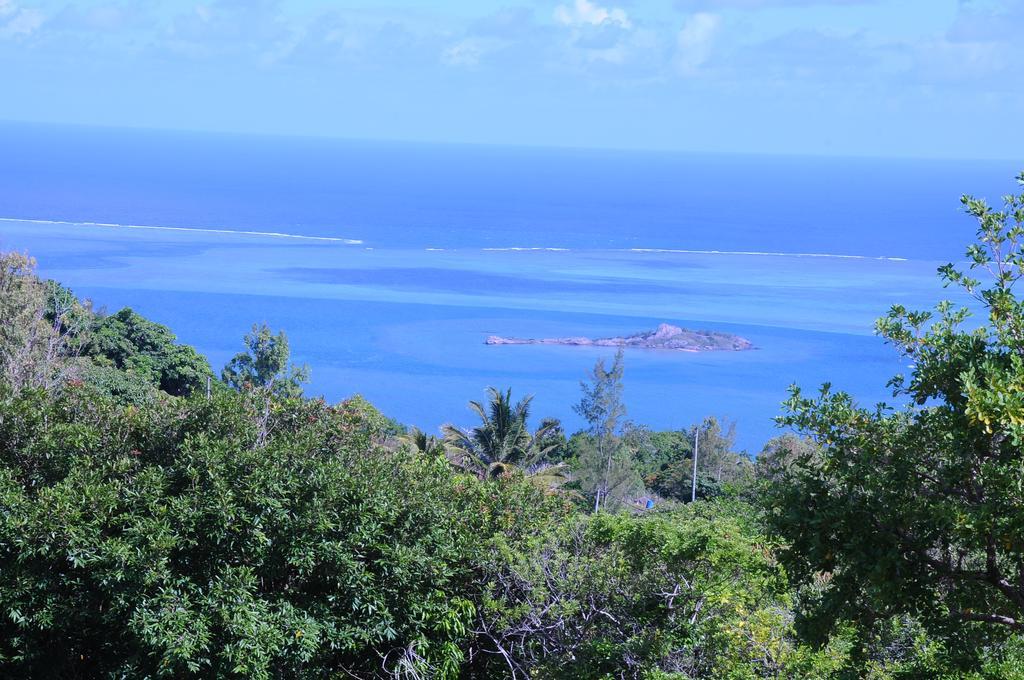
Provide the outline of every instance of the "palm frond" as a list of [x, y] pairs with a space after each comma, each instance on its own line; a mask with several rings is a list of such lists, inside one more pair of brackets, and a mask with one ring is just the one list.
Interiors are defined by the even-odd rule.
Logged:
[[494, 470], [502, 470], [499, 476], [516, 467], [526, 468], [539, 462], [552, 449], [551, 445], [539, 446], [539, 439], [557, 425], [557, 421], [546, 420], [536, 434], [531, 434], [527, 425], [533, 396], [529, 394], [513, 404], [511, 389], [501, 390], [488, 386], [486, 404], [473, 400], [467, 405], [479, 420], [479, 424], [468, 431], [448, 424], [443, 429], [445, 445], [453, 452], [451, 458], [458, 464], [475, 469], [476, 473], [484, 477], [491, 477]]

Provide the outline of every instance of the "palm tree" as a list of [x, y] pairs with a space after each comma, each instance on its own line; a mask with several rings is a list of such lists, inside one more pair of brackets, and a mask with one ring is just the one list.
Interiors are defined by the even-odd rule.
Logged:
[[414, 451], [429, 456], [443, 455], [446, 451], [445, 446], [445, 442], [433, 435], [429, 435], [416, 427], [412, 427], [409, 431], [399, 437], [399, 441], [409, 447]]
[[484, 479], [507, 477], [519, 468], [532, 480], [549, 490], [567, 481], [563, 464], [551, 465], [544, 460], [556, 445], [545, 441], [546, 436], [559, 426], [558, 420], [545, 419], [534, 433], [530, 432], [527, 424], [532, 396], [527, 396], [513, 405], [510, 389], [502, 392], [494, 388], [488, 388], [488, 402], [486, 406], [478, 401], [469, 401], [469, 407], [480, 419], [481, 424], [467, 431], [450, 424], [443, 427], [444, 438], [453, 464]]

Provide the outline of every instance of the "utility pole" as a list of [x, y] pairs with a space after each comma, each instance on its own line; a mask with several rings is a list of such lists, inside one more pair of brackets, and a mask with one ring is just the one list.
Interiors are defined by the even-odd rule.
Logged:
[[210, 400], [211, 396], [211, 377], [207, 375], [206, 388], [206, 396], [207, 400]]
[[[601, 484], [599, 484], [596, 492], [594, 513], [599, 512], [602, 493], [602, 490], [607, 497], [608, 478], [610, 473], [611, 461], [610, 454], [609, 456], [604, 476]], [[598, 441], [598, 452], [599, 458], [603, 458], [604, 440], [604, 435], [602, 434]]]
[[699, 439], [699, 425], [695, 428], [694, 437], [693, 458], [692, 487], [691, 502], [696, 501], [697, 479], [697, 463]]

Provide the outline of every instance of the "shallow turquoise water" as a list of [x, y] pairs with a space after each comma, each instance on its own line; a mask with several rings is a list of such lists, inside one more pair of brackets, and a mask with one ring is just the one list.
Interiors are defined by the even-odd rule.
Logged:
[[712, 328], [739, 333], [756, 343], [757, 351], [701, 354], [634, 351], [627, 354], [626, 397], [632, 419], [659, 427], [679, 427], [709, 413], [739, 420], [740, 443], [752, 450], [773, 433], [772, 419], [791, 382], [813, 387], [826, 379], [868, 400], [885, 399], [884, 381], [901, 367], [898, 357], [871, 334], [871, 323], [894, 299], [923, 307], [943, 292], [934, 279], [935, 262], [609, 251], [376, 250], [363, 246], [244, 235], [8, 222], [0, 227], [5, 247], [26, 248], [40, 259], [43, 271], [112, 310], [128, 305], [174, 328], [183, 340], [197, 346], [219, 367], [239, 348], [241, 335], [255, 320], [288, 330], [297, 359], [313, 366], [312, 390], [335, 400], [357, 391], [400, 419], [431, 429], [446, 421], [467, 422], [466, 402], [490, 384], [536, 395], [535, 411], [575, 421], [569, 406], [578, 398], [578, 382], [595, 360], [609, 352], [592, 348], [483, 345], [488, 334], [542, 337], [573, 335], [606, 336], [646, 330], [664, 321], [695, 328]]

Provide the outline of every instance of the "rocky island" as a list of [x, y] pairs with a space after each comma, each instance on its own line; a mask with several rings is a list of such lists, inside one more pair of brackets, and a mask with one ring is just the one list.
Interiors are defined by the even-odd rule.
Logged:
[[593, 339], [584, 337], [573, 337], [538, 339], [489, 336], [484, 344], [493, 345], [557, 345], [636, 348], [695, 352], [710, 351], [737, 351], [754, 349], [754, 345], [748, 340], [742, 337], [728, 333], [702, 330], [694, 331], [663, 323], [654, 331], [643, 332], [623, 337], [614, 337]]

